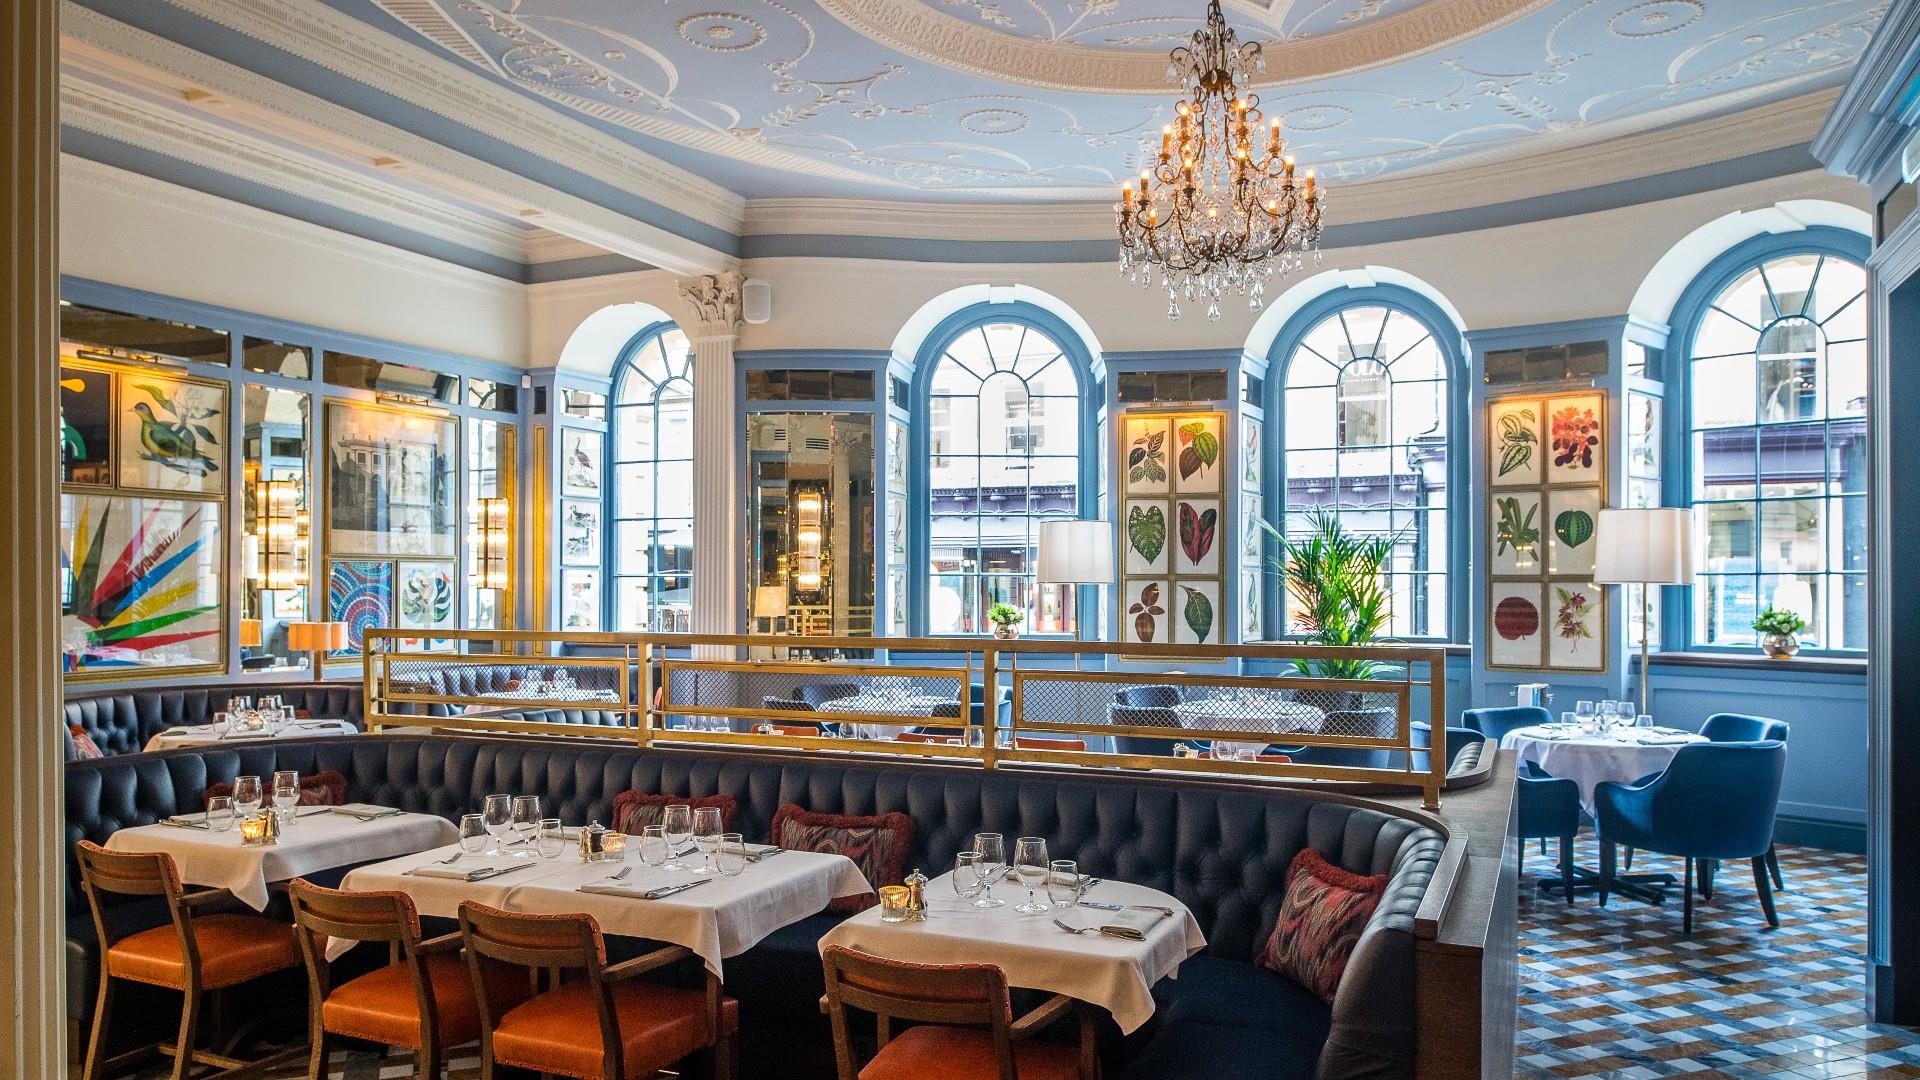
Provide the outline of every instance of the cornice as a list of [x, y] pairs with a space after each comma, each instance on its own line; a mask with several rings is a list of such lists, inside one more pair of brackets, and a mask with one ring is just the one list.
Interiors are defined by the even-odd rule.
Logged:
[[1887, 115], [1895, 94], [1911, 84], [1920, 65], [1920, 4], [1894, 4], [1872, 37], [1825, 125], [1813, 143], [1813, 153], [1834, 172], [1870, 184], [1882, 171], [1886, 160], [1896, 153], [1913, 132], [1899, 117]]
[[[404, 41], [313, 0], [166, 0], [173, 5], [463, 125], [502, 140], [546, 160], [580, 170], [697, 219], [735, 232], [742, 204], [741, 196], [692, 172], [650, 156], [575, 119], [549, 110], [534, 109], [518, 94], [432, 50]], [[432, 6], [415, 0], [395, 7], [432, 10]]]

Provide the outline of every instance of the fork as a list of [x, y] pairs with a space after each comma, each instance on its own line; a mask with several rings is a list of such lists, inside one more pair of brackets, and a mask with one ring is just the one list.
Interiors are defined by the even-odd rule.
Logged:
[[457, 851], [452, 855], [445, 859], [436, 861], [436, 865], [449, 865], [457, 861], [466, 854], [464, 851]]
[[1069, 925], [1058, 919], [1054, 919], [1053, 922], [1058, 928], [1068, 933], [1078, 935], [1095, 932], [1097, 928], [1093, 927], [1076, 927]]
[[632, 867], [624, 867], [618, 871], [602, 879], [608, 882], [623, 880], [631, 871]]

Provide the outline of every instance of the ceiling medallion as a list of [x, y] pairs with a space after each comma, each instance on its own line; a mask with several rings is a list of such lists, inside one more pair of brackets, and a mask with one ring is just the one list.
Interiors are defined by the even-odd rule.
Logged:
[[1306, 250], [1318, 260], [1324, 197], [1308, 169], [1298, 181], [1276, 116], [1271, 119], [1260, 147], [1262, 119], [1257, 95], [1240, 90], [1264, 65], [1259, 42], [1240, 43], [1222, 15], [1219, 0], [1209, 0], [1206, 28], [1193, 33], [1188, 45], [1171, 50], [1168, 74], [1187, 94], [1177, 105], [1175, 123], [1164, 128], [1156, 162], [1140, 174], [1138, 193], [1129, 180], [1117, 205], [1121, 274], [1131, 282], [1150, 288], [1156, 266], [1169, 296], [1168, 319], [1179, 319], [1181, 301], [1206, 300], [1209, 320], [1220, 318], [1220, 299], [1229, 291], [1248, 298], [1249, 310], [1261, 310], [1266, 280], [1301, 267]]

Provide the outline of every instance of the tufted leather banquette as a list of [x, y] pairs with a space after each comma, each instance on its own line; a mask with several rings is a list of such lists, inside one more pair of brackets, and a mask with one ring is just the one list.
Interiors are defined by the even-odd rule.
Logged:
[[[612, 797], [628, 789], [689, 796], [728, 794], [739, 802], [738, 823], [750, 840], [762, 841], [781, 803], [853, 815], [903, 811], [917, 822], [908, 864], [939, 874], [977, 830], [1048, 837], [1054, 857], [1075, 858], [1088, 874], [1144, 883], [1171, 893], [1192, 909], [1208, 936], [1208, 948], [1156, 991], [1163, 1003], [1155, 1023], [1128, 1040], [1118, 1074], [1125, 1080], [1242, 1075], [1240, 1063], [1257, 1063], [1262, 1077], [1411, 1077], [1414, 1054], [1414, 916], [1444, 845], [1441, 836], [1418, 822], [1370, 806], [1294, 791], [1005, 769], [992, 771], [926, 764], [447, 735], [371, 735], [345, 739], [292, 740], [71, 762], [67, 768], [67, 841], [104, 840], [115, 830], [201, 806], [207, 785], [282, 768], [337, 770], [348, 778], [348, 798], [456, 818], [494, 791], [539, 793], [549, 813], [568, 821], [610, 821]], [[1249, 962], [1275, 920], [1291, 858], [1305, 846], [1358, 873], [1391, 875], [1386, 895], [1365, 931], [1332, 1007]], [[747, 1059], [757, 1041], [786, 1061], [802, 1041], [824, 1046], [818, 937], [833, 923], [824, 913], [780, 931], [726, 967], [729, 991], [741, 999]], [[80, 1012], [91, 994], [91, 937], [69, 855], [70, 998]]]
[[155, 734], [173, 726], [205, 724], [235, 695], [277, 696], [314, 719], [340, 719], [362, 725], [364, 694], [361, 682], [318, 683], [310, 681], [283, 683], [231, 682], [207, 685], [117, 689], [90, 692], [75, 688], [67, 689], [63, 710], [65, 756], [70, 761], [75, 756], [70, 727], [78, 723], [105, 755], [139, 752]]

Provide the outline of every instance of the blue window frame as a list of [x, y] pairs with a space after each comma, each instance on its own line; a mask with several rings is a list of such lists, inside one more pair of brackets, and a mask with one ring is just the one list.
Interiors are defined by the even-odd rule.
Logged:
[[[1453, 444], [1466, 433], [1464, 355], [1459, 331], [1436, 303], [1410, 290], [1393, 286], [1340, 289], [1310, 301], [1283, 326], [1270, 352], [1266, 403], [1268, 452], [1266, 515], [1291, 537], [1306, 534], [1312, 512], [1331, 513], [1350, 533], [1397, 538], [1388, 576], [1393, 596], [1390, 634], [1400, 639], [1460, 640], [1467, 596], [1448, 582], [1467, 580], [1465, 517], [1449, 512], [1454, 493], [1465, 492], [1466, 453]], [[1297, 637], [1288, 598], [1268, 574], [1266, 633], [1273, 638]]]
[[1733, 248], [1700, 274], [1675, 306], [1674, 381], [1684, 384], [1685, 409], [1674, 428], [1687, 468], [1678, 492], [1670, 480], [1667, 496], [1694, 508], [1697, 573], [1684, 609], [1667, 612], [1674, 625], [1686, 625], [1692, 648], [1751, 647], [1757, 638], [1751, 623], [1768, 605], [1793, 610], [1809, 623], [1801, 638], [1810, 649], [1843, 653], [1864, 650], [1867, 631], [1867, 310], [1864, 236], [1823, 228], [1750, 240]]
[[639, 333], [622, 350], [614, 369], [610, 456], [613, 531], [609, 551], [614, 631], [688, 631], [691, 626], [693, 518], [692, 436], [693, 406], [692, 351], [686, 335], [672, 323], [659, 323]]
[[1026, 611], [1026, 633], [1071, 635], [1080, 631], [1079, 592], [1069, 587], [1034, 583], [1034, 557], [1040, 521], [1091, 516], [1098, 448], [1093, 427], [1091, 364], [1085, 345], [1061, 319], [1034, 305], [1016, 303], [973, 306], [941, 322], [923, 344], [915, 365], [910, 466], [916, 513], [909, 579], [915, 630], [938, 635], [988, 633], [987, 610], [995, 603], [1009, 603]]

